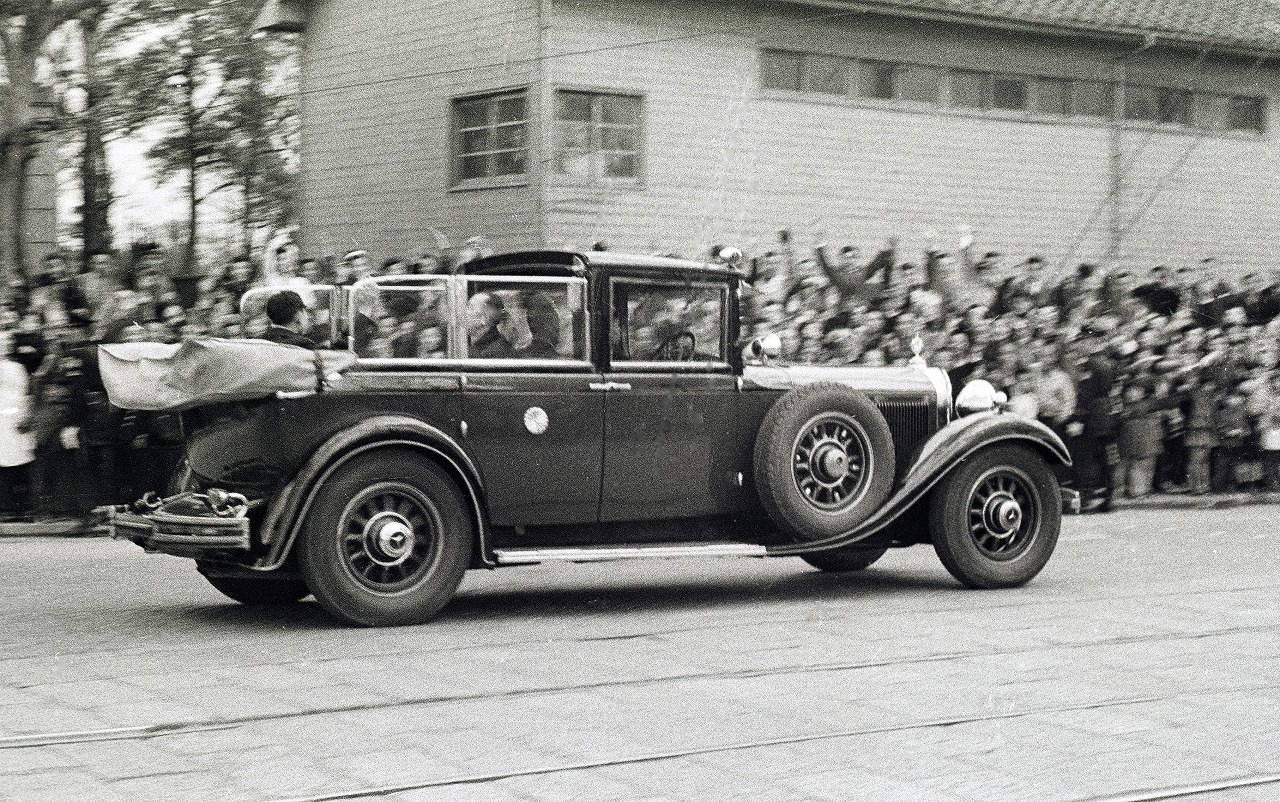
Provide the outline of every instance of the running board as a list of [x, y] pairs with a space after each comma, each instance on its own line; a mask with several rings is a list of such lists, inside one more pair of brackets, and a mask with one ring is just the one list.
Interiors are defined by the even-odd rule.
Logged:
[[766, 547], [762, 545], [734, 543], [684, 543], [676, 544], [636, 545], [601, 547], [561, 547], [506, 549], [495, 549], [494, 553], [497, 564], [534, 564], [546, 561], [588, 562], [652, 558], [727, 557], [767, 557]]

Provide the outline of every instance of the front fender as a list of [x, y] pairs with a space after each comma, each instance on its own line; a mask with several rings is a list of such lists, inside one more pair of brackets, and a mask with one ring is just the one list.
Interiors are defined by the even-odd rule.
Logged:
[[998, 442], [1021, 441], [1031, 445], [1048, 459], [1069, 467], [1072, 463], [1070, 453], [1060, 438], [1046, 426], [1038, 421], [1020, 416], [991, 412], [966, 416], [949, 424], [934, 434], [921, 448], [893, 494], [872, 516], [848, 532], [820, 540], [769, 547], [767, 553], [772, 556], [786, 556], [841, 547], [863, 540], [882, 530], [915, 504], [956, 465], [980, 449]]
[[480, 539], [478, 554], [482, 556], [488, 553], [486, 546], [488, 536], [484, 492], [479, 470], [458, 443], [443, 431], [416, 418], [400, 415], [385, 415], [367, 419], [334, 435], [316, 450], [292, 479], [271, 501], [260, 529], [260, 540], [269, 546], [268, 553], [251, 567], [258, 571], [276, 570], [283, 565], [301, 529], [302, 523], [319, 488], [327, 477], [353, 457], [368, 450], [393, 445], [401, 445], [420, 449], [442, 463], [457, 479], [469, 498]]

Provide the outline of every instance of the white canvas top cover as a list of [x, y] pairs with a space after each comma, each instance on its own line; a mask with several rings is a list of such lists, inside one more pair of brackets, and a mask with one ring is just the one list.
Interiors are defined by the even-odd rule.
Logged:
[[279, 392], [303, 392], [317, 390], [317, 375], [328, 378], [354, 363], [355, 356], [349, 352], [313, 350], [253, 339], [194, 338], [175, 345], [145, 342], [99, 345], [99, 366], [110, 403], [126, 410], [176, 410], [214, 403], [261, 398]]

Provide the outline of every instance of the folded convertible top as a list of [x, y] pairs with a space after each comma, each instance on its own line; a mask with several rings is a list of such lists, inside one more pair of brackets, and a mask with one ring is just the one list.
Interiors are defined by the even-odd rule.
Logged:
[[195, 338], [173, 345], [147, 342], [99, 345], [99, 367], [110, 402], [117, 407], [136, 410], [178, 410], [212, 403], [255, 399], [281, 392], [319, 391], [328, 378], [350, 366], [355, 360], [355, 355], [345, 351], [312, 350], [254, 339]]

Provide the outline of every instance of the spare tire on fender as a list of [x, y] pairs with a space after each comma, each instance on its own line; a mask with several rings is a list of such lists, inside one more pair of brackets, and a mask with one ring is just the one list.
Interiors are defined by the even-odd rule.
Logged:
[[794, 388], [777, 400], [766, 415], [757, 434], [754, 452], [755, 484], [763, 505], [776, 524], [798, 541], [812, 541], [844, 533], [870, 517], [889, 497], [895, 477], [895, 453], [890, 428], [878, 408], [862, 393], [844, 385], [826, 382]]

